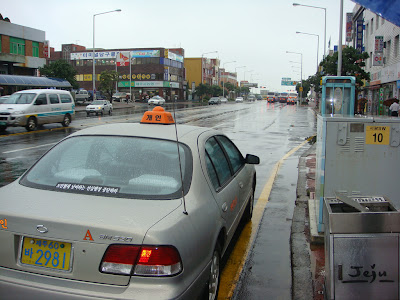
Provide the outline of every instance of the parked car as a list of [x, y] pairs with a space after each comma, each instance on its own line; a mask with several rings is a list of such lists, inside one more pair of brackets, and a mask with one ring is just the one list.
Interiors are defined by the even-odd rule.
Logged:
[[77, 105], [82, 104], [84, 104], [89, 101], [89, 94], [87, 90], [82, 90], [84, 89], [77, 91], [75, 94], [75, 102]]
[[7, 99], [11, 96], [8, 95], [4, 95], [6, 96], [1, 96], [0, 99], [0, 104], [1, 104]]
[[7, 99], [3, 103], [0, 107], [0, 131], [4, 131], [7, 127], [12, 126], [14, 127], [19, 126], [25, 127], [29, 131], [36, 130], [38, 125], [53, 123], [61, 123], [64, 127], [68, 127], [75, 112], [75, 104], [71, 93], [67, 91], [54, 89], [32, 89], [30, 90], [24, 90], [14, 93]]
[[242, 103], [244, 101], [243, 97], [236, 97], [235, 102], [238, 103]]
[[151, 105], [161, 105], [165, 104], [165, 99], [160, 96], [156, 95], [157, 96], [154, 96], [148, 100], [148, 104]]
[[122, 92], [116, 92], [112, 97], [112, 101], [122, 102], [126, 101], [126, 96], [128, 95], [129, 98], [131, 98], [131, 94], [130, 93]]
[[216, 105], [221, 104], [221, 101], [219, 97], [213, 97], [209, 99], [208, 104], [209, 105]]
[[221, 97], [220, 100], [221, 104], [224, 103], [228, 103], [228, 99], [224, 97]]
[[103, 115], [107, 112], [110, 116], [112, 113], [113, 108], [111, 103], [107, 100], [94, 100], [93, 102], [86, 107], [86, 113], [88, 117], [91, 113], [93, 113], [97, 115]]
[[80, 298], [127, 299], [197, 299], [201, 296], [216, 300], [221, 270], [221, 260], [241, 220], [248, 221], [252, 217], [256, 179], [254, 164], [259, 163], [259, 157], [248, 154], [244, 157], [233, 142], [221, 132], [208, 128], [177, 124], [178, 131], [172, 130], [173, 116], [158, 106], [143, 116], [141, 123], [106, 124], [76, 131], [56, 144], [16, 181], [0, 188], [0, 217], [3, 223], [0, 233], [2, 248], [0, 259], [0, 289], [3, 298], [22, 299], [27, 295], [32, 299], [76, 299]]

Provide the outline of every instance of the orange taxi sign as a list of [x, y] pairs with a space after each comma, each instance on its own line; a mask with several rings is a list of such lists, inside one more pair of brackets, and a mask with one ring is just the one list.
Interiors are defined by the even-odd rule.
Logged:
[[170, 112], [166, 112], [161, 106], [157, 106], [151, 111], [146, 111], [143, 116], [140, 123], [155, 124], [174, 124], [175, 122]]

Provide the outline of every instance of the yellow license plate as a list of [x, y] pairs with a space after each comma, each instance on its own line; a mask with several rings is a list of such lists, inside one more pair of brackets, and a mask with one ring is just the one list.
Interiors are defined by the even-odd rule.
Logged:
[[36, 238], [24, 237], [21, 250], [21, 263], [24, 264], [60, 270], [69, 271], [71, 270], [72, 245], [69, 243], [51, 240], [40, 239]]

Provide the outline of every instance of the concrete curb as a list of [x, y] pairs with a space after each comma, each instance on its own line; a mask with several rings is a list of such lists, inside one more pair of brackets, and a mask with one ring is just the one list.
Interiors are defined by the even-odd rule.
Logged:
[[308, 220], [308, 202], [309, 198], [306, 187], [307, 181], [307, 174], [306, 159], [308, 155], [314, 151], [315, 153], [315, 145], [313, 145], [300, 156], [298, 167], [298, 179], [296, 193], [296, 199], [292, 222], [290, 242], [291, 248], [292, 280], [292, 299], [301, 300], [308, 300], [313, 299], [313, 286], [309, 248], [309, 243], [307, 240], [308, 229], [309, 225]]

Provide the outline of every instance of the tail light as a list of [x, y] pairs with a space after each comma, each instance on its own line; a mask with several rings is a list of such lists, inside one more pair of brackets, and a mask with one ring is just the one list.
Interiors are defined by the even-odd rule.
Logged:
[[151, 276], [170, 276], [178, 274], [182, 271], [182, 263], [179, 253], [175, 247], [169, 246], [148, 246], [126, 245], [121, 245], [110, 245], [107, 249], [100, 266], [100, 271], [103, 273], [126, 275]]

